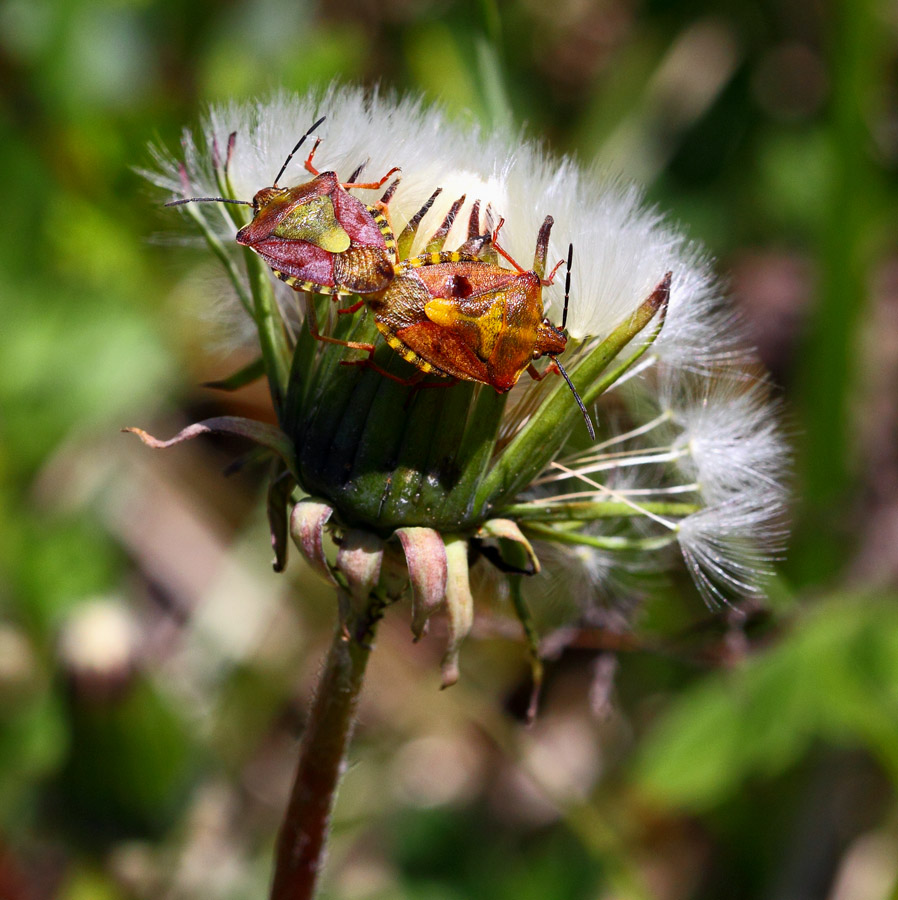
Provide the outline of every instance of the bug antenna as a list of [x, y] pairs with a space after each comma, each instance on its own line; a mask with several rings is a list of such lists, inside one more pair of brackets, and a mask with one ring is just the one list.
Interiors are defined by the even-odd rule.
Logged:
[[582, 400], [572, 382], [568, 374], [556, 356], [552, 355], [551, 358], [570, 389], [583, 415], [590, 438], [593, 442], [596, 439], [594, 426]]
[[304, 142], [321, 124], [327, 117], [323, 116], [317, 120], [299, 140], [288, 155], [276, 177], [272, 185], [276, 187], [281, 177], [295, 154]]
[[571, 283], [571, 274], [573, 250], [573, 246], [571, 242], [569, 249], [567, 260], [565, 283], [565, 291], [563, 312], [561, 328], [563, 332], [566, 328], [566, 323], [568, 311], [569, 299]]
[[253, 206], [252, 202], [227, 198], [206, 197], [190, 198], [170, 201], [164, 204], [167, 208], [194, 202], [217, 202], [238, 205], [244, 205]]

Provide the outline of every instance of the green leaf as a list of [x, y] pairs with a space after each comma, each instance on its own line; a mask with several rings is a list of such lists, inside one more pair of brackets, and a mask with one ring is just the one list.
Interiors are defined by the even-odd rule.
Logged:
[[877, 756], [898, 784], [898, 605], [893, 598], [841, 597], [832, 599], [807, 613], [779, 645], [754, 657], [738, 670], [712, 673], [674, 701], [648, 737], [635, 767], [635, 780], [656, 802], [699, 810], [726, 800], [750, 777], [771, 776], [783, 771], [819, 740], [864, 747]]

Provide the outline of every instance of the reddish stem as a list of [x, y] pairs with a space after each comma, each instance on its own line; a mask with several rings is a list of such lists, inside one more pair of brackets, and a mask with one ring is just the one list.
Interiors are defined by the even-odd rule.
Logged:
[[[271, 900], [310, 900], [314, 897], [325, 854], [325, 848], [338, 781], [342, 773], [355, 722], [355, 717], [377, 616], [373, 604], [358, 616], [350, 615], [338, 623], [301, 745], [299, 762], [287, 811], [278, 837], [274, 875], [270, 896]], [[349, 604], [341, 601], [344, 611]]]

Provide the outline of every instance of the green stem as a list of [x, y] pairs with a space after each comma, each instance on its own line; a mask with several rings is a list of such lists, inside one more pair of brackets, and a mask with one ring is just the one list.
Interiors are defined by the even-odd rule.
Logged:
[[209, 248], [225, 269], [241, 304], [248, 315], [253, 316], [251, 299], [246, 290], [244, 282], [232, 257], [225, 248], [218, 236], [208, 222], [203, 212], [192, 205], [188, 204], [182, 207], [194, 220], [200, 229]]
[[529, 536], [552, 541], [614, 551], [640, 550], [647, 551], [661, 549], [677, 541], [675, 532], [656, 537], [631, 538], [620, 536], [599, 536], [570, 531], [564, 531], [551, 526], [538, 523], [522, 523], [525, 531]]
[[274, 874], [270, 900], [310, 900], [314, 897], [324, 858], [325, 848], [338, 781], [344, 767], [367, 663], [381, 604], [374, 598], [359, 612], [353, 611], [349, 595], [340, 590], [341, 618], [337, 625], [302, 742], [298, 767], [287, 811], [278, 839]]
[[291, 354], [279, 309], [274, 294], [270, 275], [267, 267], [253, 251], [245, 249], [245, 260], [253, 301], [253, 317], [257, 328], [262, 356], [278, 421], [282, 422], [290, 368]]
[[496, 511], [496, 515], [526, 522], [546, 521], [592, 521], [599, 518], [624, 518], [641, 517], [649, 513], [669, 517], [683, 517], [697, 512], [703, 507], [694, 503], [668, 501], [660, 502], [647, 502], [635, 501], [633, 505], [620, 501], [575, 501], [571, 502], [544, 503], [540, 502], [524, 502], [502, 507]]
[[888, 196], [877, 183], [871, 151], [869, 100], [888, 79], [879, 5], [872, 0], [839, 0], [831, 5], [829, 47], [832, 84], [828, 128], [828, 183], [821, 186], [827, 197], [820, 228], [818, 294], [805, 331], [805, 344], [799, 353], [798, 400], [803, 428], [799, 437], [800, 483], [795, 495], [802, 500], [803, 512], [800, 532], [790, 553], [791, 565], [803, 582], [818, 582], [837, 572], [845, 556], [843, 511], [852, 485], [856, 439], [855, 431], [857, 379], [862, 368], [858, 360], [858, 329], [868, 303], [867, 286], [880, 196]]

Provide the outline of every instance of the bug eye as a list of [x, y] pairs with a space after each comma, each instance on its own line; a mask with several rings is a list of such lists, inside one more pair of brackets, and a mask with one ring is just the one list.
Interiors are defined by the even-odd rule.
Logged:
[[534, 350], [532, 356], [534, 360], [541, 358], [542, 354], [540, 351], [538, 351]]

